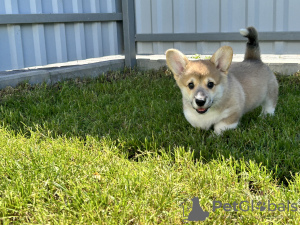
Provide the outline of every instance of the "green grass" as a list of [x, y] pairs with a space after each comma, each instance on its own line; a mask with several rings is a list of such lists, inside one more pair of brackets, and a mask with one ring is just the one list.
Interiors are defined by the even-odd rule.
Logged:
[[[1, 91], [0, 116], [0, 224], [171, 224], [181, 224], [183, 219], [181, 203], [191, 206], [191, 202], [185, 200], [197, 196], [203, 209], [210, 212], [209, 219], [198, 224], [297, 224], [300, 219], [300, 122], [300, 79], [299, 75], [289, 76], [278, 76], [280, 87], [279, 101], [274, 117], [259, 118], [260, 108], [245, 115], [237, 129], [224, 132], [222, 136], [216, 137], [210, 136], [214, 131], [204, 131], [193, 128], [185, 119], [182, 112], [181, 94], [171, 75], [162, 70], [157, 72], [122, 71], [109, 73], [96, 79], [65, 81], [52, 86], [42, 85], [31, 86], [26, 83], [17, 88], [7, 88]], [[251, 211], [226, 212], [220, 209], [212, 212], [213, 201], [231, 203], [251, 200], [269, 202], [277, 204], [289, 202], [297, 204], [298, 211]], [[186, 207], [186, 215], [190, 211]]]

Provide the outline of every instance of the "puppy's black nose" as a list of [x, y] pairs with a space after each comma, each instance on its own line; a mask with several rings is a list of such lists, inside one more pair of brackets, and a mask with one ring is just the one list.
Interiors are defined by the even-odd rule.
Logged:
[[196, 99], [196, 104], [199, 106], [203, 106], [204, 105], [206, 101], [204, 100], [202, 100]]

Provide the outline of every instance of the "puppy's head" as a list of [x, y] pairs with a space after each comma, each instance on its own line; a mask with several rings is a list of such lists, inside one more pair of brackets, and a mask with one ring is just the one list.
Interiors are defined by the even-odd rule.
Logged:
[[189, 61], [185, 55], [176, 49], [171, 49], [167, 50], [166, 55], [167, 65], [173, 73], [177, 84], [181, 90], [183, 96], [183, 100], [190, 104], [198, 113], [203, 114], [207, 112], [210, 107], [222, 97], [224, 90], [224, 83], [226, 80], [229, 67], [232, 61], [233, 52], [231, 47], [227, 46], [223, 46], [215, 52], [210, 60]]

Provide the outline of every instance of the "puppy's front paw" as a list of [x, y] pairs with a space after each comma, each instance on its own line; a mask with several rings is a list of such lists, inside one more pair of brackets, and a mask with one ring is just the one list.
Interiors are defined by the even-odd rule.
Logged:
[[214, 131], [216, 135], [221, 135], [223, 131], [230, 129], [235, 129], [237, 127], [238, 123], [238, 122], [230, 124], [226, 124], [226, 123], [221, 121], [221, 122], [218, 123], [214, 125]]

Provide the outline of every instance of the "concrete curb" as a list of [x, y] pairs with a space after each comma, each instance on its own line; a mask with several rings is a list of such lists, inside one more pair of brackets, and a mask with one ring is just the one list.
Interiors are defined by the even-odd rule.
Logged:
[[125, 63], [124, 59], [120, 59], [116, 60], [113, 60], [105, 62], [96, 63], [79, 66], [62, 69], [50, 71], [50, 76], [51, 84], [53, 84], [63, 80], [76, 78], [89, 77], [93, 78], [98, 76], [106, 72], [110, 71], [114, 71], [123, 69], [125, 65]]
[[[290, 75], [295, 73], [299, 71], [300, 69], [300, 64], [296, 63], [266, 63], [274, 73], [276, 73], [286, 75]], [[158, 59], [159, 60], [143, 59], [138, 59], [137, 62], [137, 67], [141, 69], [142, 70], [147, 70], [154, 69], [156, 70], [164, 66], [166, 66], [166, 60]]]
[[[295, 73], [299, 71], [300, 69], [300, 57], [299, 55], [295, 55], [294, 57], [289, 56], [269, 55], [262, 55], [262, 61], [266, 63], [274, 73], [277, 73], [285, 75], [290, 75]], [[137, 67], [143, 70], [156, 69], [162, 68], [160, 67], [166, 66], [166, 62], [165, 57], [164, 55], [156, 55], [154, 56], [137, 56]], [[238, 54], [233, 56], [233, 62], [239, 62], [243, 61], [244, 54]], [[203, 55], [199, 57], [201, 58], [199, 59], [208, 59], [206, 58], [211, 56], [207, 55]], [[192, 61], [194, 56], [187, 56], [189, 57]]]
[[48, 71], [42, 70], [38, 70], [40, 71], [33, 71], [17, 73], [9, 75], [5, 75], [0, 77], [0, 89], [2, 89], [8, 86], [14, 87], [23, 82], [27, 82], [27, 81], [31, 84], [41, 83], [45, 82], [48, 84], [50, 84], [51, 83], [50, 74]]
[[109, 71], [114, 71], [123, 69], [125, 65], [124, 59], [111, 59], [111, 60], [93, 63], [88, 64], [76, 65], [72, 65], [68, 64], [64, 66], [60, 67], [49, 67], [34, 69], [18, 71], [10, 71], [5, 74], [2, 73], [0, 77], [0, 90], [8, 86], [16, 87], [19, 84], [23, 82], [27, 82], [30, 84], [36, 84], [44, 82], [48, 84], [53, 84], [63, 80], [76, 78], [89, 77], [93, 78], [98, 76]]
[[291, 75], [299, 71], [300, 69], [300, 64], [296, 63], [266, 63], [274, 73], [276, 73], [286, 75]]
[[[7, 71], [0, 72], [0, 89], [10, 86], [14, 87], [23, 82], [28, 82], [32, 84], [42, 83], [53, 84], [66, 79], [73, 79], [79, 77], [96, 77], [109, 71], [123, 70], [125, 63], [124, 56], [116, 55], [118, 56], [111, 56], [65, 63], [49, 65], [40, 67], [27, 68], [23, 70]], [[263, 61], [268, 64], [272, 71], [282, 74], [288, 75], [296, 73], [300, 70], [300, 65], [298, 61], [300, 62], [300, 57], [288, 58], [281, 58], [277, 56], [262, 56]], [[148, 70], [152, 69], [157, 70], [166, 65], [165, 55], [157, 55], [155, 56], [137, 56], [137, 68], [143, 70]], [[242, 61], [243, 55], [235, 55], [233, 61], [234, 62]], [[201, 56], [201, 58], [207, 58], [207, 56]]]

